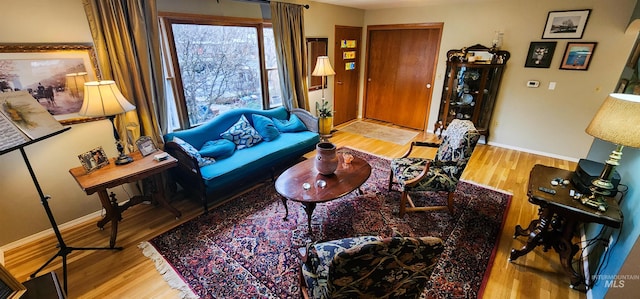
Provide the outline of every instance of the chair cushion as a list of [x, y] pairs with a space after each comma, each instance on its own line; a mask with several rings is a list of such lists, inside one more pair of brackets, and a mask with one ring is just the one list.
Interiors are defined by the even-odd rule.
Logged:
[[211, 157], [215, 159], [222, 159], [230, 156], [235, 152], [236, 144], [231, 141], [227, 139], [222, 138], [217, 140], [207, 141], [202, 147], [199, 152], [202, 156], [207, 157]]
[[347, 238], [308, 245], [307, 254], [307, 263], [302, 266], [303, 275], [311, 298], [330, 298], [328, 291], [328, 283], [327, 279], [330, 265], [335, 255], [340, 252], [353, 247], [372, 241], [380, 240], [380, 237], [372, 236], [364, 236], [360, 237]]
[[174, 142], [183, 148], [186, 152], [197, 160], [198, 164], [199, 167], [203, 167], [212, 164], [216, 162], [214, 158], [208, 157], [202, 157], [198, 150], [190, 144], [183, 140], [177, 137], [173, 137], [172, 141]]
[[430, 168], [426, 176], [416, 185], [410, 188], [405, 185], [405, 182], [413, 179], [422, 173], [427, 163], [428, 159], [412, 157], [393, 159], [391, 165], [391, 169], [399, 185], [401, 191], [445, 191], [450, 192], [454, 191], [459, 180], [459, 166], [443, 166], [437, 161], [432, 161]]
[[242, 115], [238, 121], [228, 129], [220, 135], [221, 137], [229, 140], [235, 143], [238, 150], [250, 147], [262, 141], [262, 138], [258, 132], [253, 128], [244, 115]]

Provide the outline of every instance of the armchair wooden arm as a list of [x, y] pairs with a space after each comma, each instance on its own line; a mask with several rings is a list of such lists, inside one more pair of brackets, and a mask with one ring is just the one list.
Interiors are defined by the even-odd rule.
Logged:
[[410, 144], [410, 148], [408, 150], [401, 158], [405, 158], [409, 156], [414, 148], [419, 146], [422, 147], [427, 147], [438, 148], [440, 145], [440, 143], [426, 142], [414, 141]]

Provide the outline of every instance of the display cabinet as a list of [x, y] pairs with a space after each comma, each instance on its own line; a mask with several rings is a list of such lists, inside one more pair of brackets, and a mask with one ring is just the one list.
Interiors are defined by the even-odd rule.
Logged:
[[437, 123], [433, 126], [435, 134], [441, 135], [448, 125], [454, 119], [463, 119], [472, 121], [481, 135], [485, 136], [485, 144], [488, 140], [490, 123], [503, 71], [510, 56], [509, 52], [486, 47], [481, 45], [475, 45], [470, 47], [447, 51], [447, 66]]

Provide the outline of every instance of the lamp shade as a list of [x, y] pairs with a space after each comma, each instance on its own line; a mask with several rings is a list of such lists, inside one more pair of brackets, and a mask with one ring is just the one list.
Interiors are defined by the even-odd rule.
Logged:
[[590, 135], [595, 137], [615, 144], [637, 148], [640, 148], [640, 96], [628, 94], [610, 94], [605, 100], [586, 129], [585, 131]]
[[116, 86], [114, 81], [93, 81], [84, 83], [84, 100], [79, 112], [79, 115], [88, 116], [112, 116], [127, 112], [135, 109], [135, 106], [130, 103], [122, 94]]
[[318, 56], [317, 59], [315, 67], [312, 73], [312, 76], [326, 76], [335, 75], [335, 72], [332, 67], [330, 63], [329, 58], [328, 56]]
[[71, 94], [75, 98], [81, 98], [84, 87], [84, 83], [88, 82], [88, 76], [87, 72], [80, 72], [78, 73], [71, 73], [66, 75], [65, 83], [67, 88]]

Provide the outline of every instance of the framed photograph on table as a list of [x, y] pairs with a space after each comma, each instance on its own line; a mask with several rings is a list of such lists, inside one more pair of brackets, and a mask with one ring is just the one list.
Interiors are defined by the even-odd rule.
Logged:
[[97, 57], [91, 44], [0, 44], [0, 90], [7, 91], [27, 90], [37, 102], [41, 105], [61, 123], [65, 125], [96, 120], [104, 118], [79, 117], [78, 113], [83, 101], [84, 82], [95, 81], [99, 72], [97, 66]]
[[578, 39], [582, 38], [589, 16], [591, 9], [586, 9], [582, 10], [560, 11], [549, 11], [545, 27], [542, 36], [543, 39]]
[[531, 42], [530, 45], [525, 64], [525, 67], [544, 68], [549, 68], [551, 63], [556, 46], [557, 42]]
[[566, 47], [562, 62], [561, 61], [560, 69], [571, 70], [587, 70], [592, 59], [595, 48], [597, 44], [596, 42], [569, 42]]
[[85, 169], [87, 173], [91, 172], [104, 166], [109, 164], [109, 160], [102, 147], [98, 147], [86, 152], [78, 155], [79, 161], [80, 159], [81, 164]]
[[151, 154], [157, 151], [157, 148], [151, 138], [147, 136], [141, 136], [136, 142], [136, 146], [142, 155], [143, 157]]

